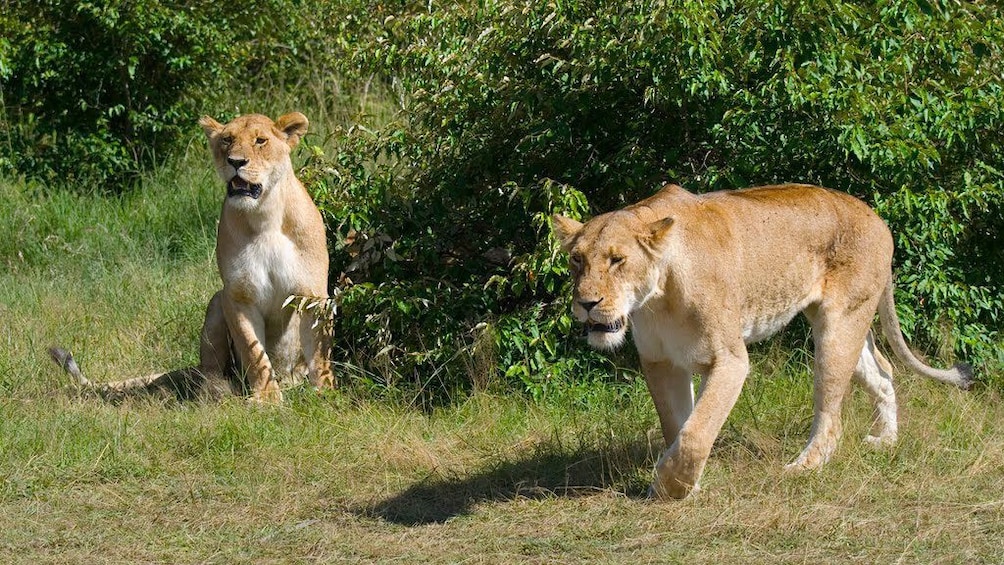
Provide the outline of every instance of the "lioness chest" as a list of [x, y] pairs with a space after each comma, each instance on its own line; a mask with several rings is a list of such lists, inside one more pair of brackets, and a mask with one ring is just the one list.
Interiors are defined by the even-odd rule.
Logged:
[[300, 253], [292, 240], [279, 230], [260, 233], [238, 248], [229, 258], [221, 259], [220, 269], [225, 288], [237, 301], [256, 305], [265, 318], [269, 318], [271, 314], [281, 311], [283, 302], [292, 294], [303, 293], [303, 284], [298, 275], [304, 271]]

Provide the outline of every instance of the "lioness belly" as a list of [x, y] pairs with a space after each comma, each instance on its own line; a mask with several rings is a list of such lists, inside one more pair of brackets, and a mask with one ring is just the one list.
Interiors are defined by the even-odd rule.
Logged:
[[[750, 344], [769, 338], [785, 327], [800, 312], [814, 302], [818, 302], [821, 297], [822, 292], [820, 284], [815, 284], [807, 291], [791, 290], [787, 300], [782, 299], [783, 293], [779, 295], [777, 300], [760, 303], [758, 308], [745, 311], [743, 315], [742, 326], [742, 336], [745, 343]], [[747, 304], [757, 304], [755, 300]]]
[[755, 316], [744, 320], [742, 334], [744, 342], [748, 344], [757, 342], [768, 338], [775, 334], [787, 325], [805, 306], [800, 305], [796, 305], [788, 309], [780, 312]]
[[[742, 339], [748, 344], [767, 339], [782, 329], [801, 311], [811, 304], [820, 300], [824, 291], [826, 267], [825, 262], [813, 256], [802, 248], [803, 253], [796, 254], [794, 259], [774, 255], [767, 261], [755, 266], [744, 265], [734, 276], [740, 282], [740, 296], [745, 296], [741, 307]], [[758, 250], [762, 258], [767, 253], [763, 250]], [[760, 241], [778, 238], [768, 238], [765, 234]], [[775, 243], [773, 247], [781, 247], [780, 243]]]

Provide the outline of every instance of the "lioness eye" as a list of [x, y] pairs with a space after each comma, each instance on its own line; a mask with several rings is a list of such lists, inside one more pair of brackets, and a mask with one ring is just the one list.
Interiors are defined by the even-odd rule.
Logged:
[[257, 137], [255, 141], [256, 146], [257, 145], [263, 145], [268, 141], [267, 138], [261, 137]]
[[226, 136], [221, 139], [221, 143], [226, 146], [232, 145], [233, 141], [233, 137], [231, 136]]
[[576, 254], [570, 256], [570, 264], [575, 268], [579, 268], [581, 265], [582, 259], [580, 255]]
[[612, 256], [610, 259], [610, 264], [611, 266], [615, 266], [622, 263], [624, 261], [624, 257], [620, 256]]

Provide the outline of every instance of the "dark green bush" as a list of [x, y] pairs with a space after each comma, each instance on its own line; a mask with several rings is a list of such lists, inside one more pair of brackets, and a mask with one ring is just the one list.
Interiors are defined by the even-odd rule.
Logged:
[[520, 386], [539, 396], [573, 384], [611, 378], [624, 366], [635, 366], [629, 347], [613, 359], [587, 351], [568, 312], [566, 265], [549, 236], [548, 215], [557, 211], [583, 218], [645, 197], [669, 179], [698, 192], [783, 181], [813, 182], [846, 191], [874, 204], [897, 235], [896, 269], [902, 320], [914, 344], [946, 359], [957, 354], [985, 367], [1001, 367], [1001, 237], [1004, 178], [1001, 171], [1004, 8], [985, 2], [744, 1], [606, 2], [304, 2], [276, 0], [236, 6], [207, 1], [9, 1], [0, 15], [0, 168], [88, 189], [116, 190], [144, 167], [162, 161], [198, 114], [258, 110], [227, 104], [283, 89], [291, 99], [324, 103], [332, 68], [356, 88], [386, 92], [399, 110], [393, 120], [361, 118], [357, 125], [315, 140], [303, 176], [316, 195], [334, 235], [333, 274], [345, 274], [336, 354], [370, 370], [374, 385], [409, 383], [439, 399], [472, 386]]
[[327, 213], [350, 253], [335, 253], [334, 267], [360, 283], [346, 292], [339, 346], [365, 363], [378, 359], [396, 375], [421, 381], [432, 373], [448, 390], [465, 385], [478, 332], [490, 331], [501, 374], [539, 394], [551, 382], [600, 378], [610, 372], [608, 361], [584, 350], [567, 313], [565, 267], [548, 235], [547, 216], [556, 210], [578, 216], [603, 212], [652, 193], [663, 180], [673, 180], [699, 192], [790, 180], [817, 183], [856, 194], [876, 206], [897, 234], [898, 297], [905, 328], [917, 346], [951, 357], [953, 351], [979, 364], [999, 366], [1000, 260], [1002, 112], [1002, 9], [989, 3], [807, 1], [802, 3], [725, 0], [717, 2], [508, 2], [429, 4], [400, 3], [372, 32], [351, 37], [346, 74], [375, 76], [394, 88], [402, 107], [398, 120], [376, 131], [360, 128], [346, 133], [335, 160], [311, 167]]
[[282, 75], [286, 62], [298, 60], [296, 48], [304, 30], [312, 29], [305, 19], [306, 9], [286, 0], [231, 4], [199, 0], [179, 2], [156, 0], [93, 2], [78, 0], [8, 1], [0, 18], [0, 102], [5, 110], [0, 115], [0, 137], [6, 146], [0, 154], [0, 168], [55, 184], [91, 191], [116, 192], [142, 171], [166, 160], [183, 132], [191, 131], [198, 115], [225, 105], [233, 113], [232, 104], [225, 104], [239, 87], [261, 88]]

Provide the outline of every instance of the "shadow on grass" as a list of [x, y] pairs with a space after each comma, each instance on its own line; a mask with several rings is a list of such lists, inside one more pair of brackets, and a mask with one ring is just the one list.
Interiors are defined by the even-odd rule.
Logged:
[[353, 510], [358, 514], [410, 526], [444, 522], [455, 517], [469, 514], [474, 506], [482, 502], [505, 501], [521, 498], [577, 497], [604, 491], [615, 491], [632, 498], [644, 498], [658, 446], [640, 438], [636, 441], [601, 448], [589, 447], [572, 450], [552, 442], [538, 445], [532, 453], [515, 460], [504, 461], [468, 475], [456, 476], [435, 472], [402, 492], [378, 502]]

